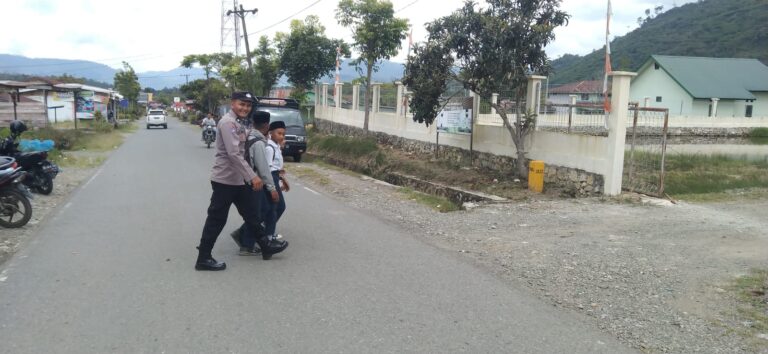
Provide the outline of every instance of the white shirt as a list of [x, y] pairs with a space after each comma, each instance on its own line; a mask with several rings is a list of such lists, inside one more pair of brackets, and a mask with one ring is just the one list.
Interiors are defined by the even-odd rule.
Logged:
[[269, 161], [270, 171], [278, 171], [282, 170], [284, 166], [284, 162], [282, 154], [280, 147], [277, 143], [270, 139], [269, 138], [266, 150], [265, 148], [267, 161]]

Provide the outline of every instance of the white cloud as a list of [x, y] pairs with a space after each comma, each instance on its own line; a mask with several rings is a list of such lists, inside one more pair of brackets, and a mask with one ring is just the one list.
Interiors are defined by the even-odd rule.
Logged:
[[[16, 54], [32, 57], [45, 57], [92, 60], [118, 68], [123, 60], [129, 61], [137, 71], [166, 70], [177, 67], [184, 54], [216, 52], [220, 49], [221, 1], [135, 0], [128, 2], [115, 2], [84, 0], [23, 0], [4, 7], [0, 30], [11, 40], [0, 41], [0, 53]], [[557, 39], [547, 50], [552, 58], [566, 53], [585, 54], [603, 46], [604, 38], [606, 0], [564, 0], [562, 7], [573, 16], [568, 27], [556, 30]], [[427, 37], [423, 24], [450, 13], [462, 5], [461, 0], [393, 0], [394, 9], [399, 9], [414, 3], [396, 15], [408, 18], [412, 24], [415, 42]], [[241, 0], [245, 8], [259, 7], [258, 15], [247, 17], [248, 32], [255, 32], [272, 25], [316, 1], [312, 0], [288, 0], [269, 2], [253, 0]], [[613, 35], [622, 35], [636, 27], [636, 20], [645, 10], [659, 4], [669, 8], [674, 0], [654, 1], [612, 0], [614, 13]], [[319, 16], [330, 37], [351, 40], [350, 31], [338, 25], [334, 17], [337, 0], [320, 0], [320, 2], [295, 17], [301, 19], [310, 14]], [[287, 31], [289, 20], [252, 36], [251, 42], [255, 45], [258, 36], [263, 34], [271, 37], [278, 31]], [[406, 47], [395, 59], [404, 60]], [[676, 4], [681, 5], [693, 0], [678, 0]]]

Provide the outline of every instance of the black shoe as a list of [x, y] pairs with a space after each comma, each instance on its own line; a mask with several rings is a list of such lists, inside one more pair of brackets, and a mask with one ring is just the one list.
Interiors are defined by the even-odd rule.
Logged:
[[211, 257], [203, 260], [198, 260], [195, 266], [196, 270], [219, 271], [226, 269], [226, 263], [217, 261]]
[[240, 228], [237, 229], [230, 233], [230, 235], [235, 243], [239, 246], [237, 247], [243, 248], [243, 246], [241, 242], [241, 237], [242, 233]]
[[260, 247], [263, 260], [270, 260], [272, 255], [279, 253], [285, 250], [288, 246], [288, 242], [286, 241], [268, 240], [267, 238], [263, 238], [258, 241]]
[[239, 255], [242, 256], [256, 256], [261, 255], [261, 251], [258, 247], [250, 248], [245, 247], [241, 247], [239, 251]]

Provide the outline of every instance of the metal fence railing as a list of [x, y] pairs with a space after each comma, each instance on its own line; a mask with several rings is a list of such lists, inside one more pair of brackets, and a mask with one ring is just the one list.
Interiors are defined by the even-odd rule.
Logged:
[[664, 179], [666, 172], [666, 158], [668, 125], [669, 113], [667, 109], [631, 106], [628, 111], [631, 122], [627, 127], [627, 138], [622, 186], [626, 190], [659, 197], [664, 197]]
[[379, 107], [379, 111], [382, 112], [394, 113], [396, 111], [397, 101], [397, 87], [393, 84], [385, 84], [380, 87]]
[[353, 85], [350, 83], [345, 83], [342, 85], [341, 98], [341, 108], [347, 109], [351, 109], [353, 105]]

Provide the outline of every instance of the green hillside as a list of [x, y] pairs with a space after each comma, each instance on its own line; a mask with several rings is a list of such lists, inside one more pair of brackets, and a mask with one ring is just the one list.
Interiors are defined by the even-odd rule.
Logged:
[[[749, 58], [757, 58], [768, 65], [768, 0], [704, 0], [674, 8], [652, 19], [639, 28], [611, 42], [613, 70], [636, 71], [653, 54], [689, 56]], [[560, 84], [583, 80], [598, 79], [603, 77], [604, 47], [584, 56], [566, 55], [552, 62], [553, 72], [550, 78], [551, 83]]]

